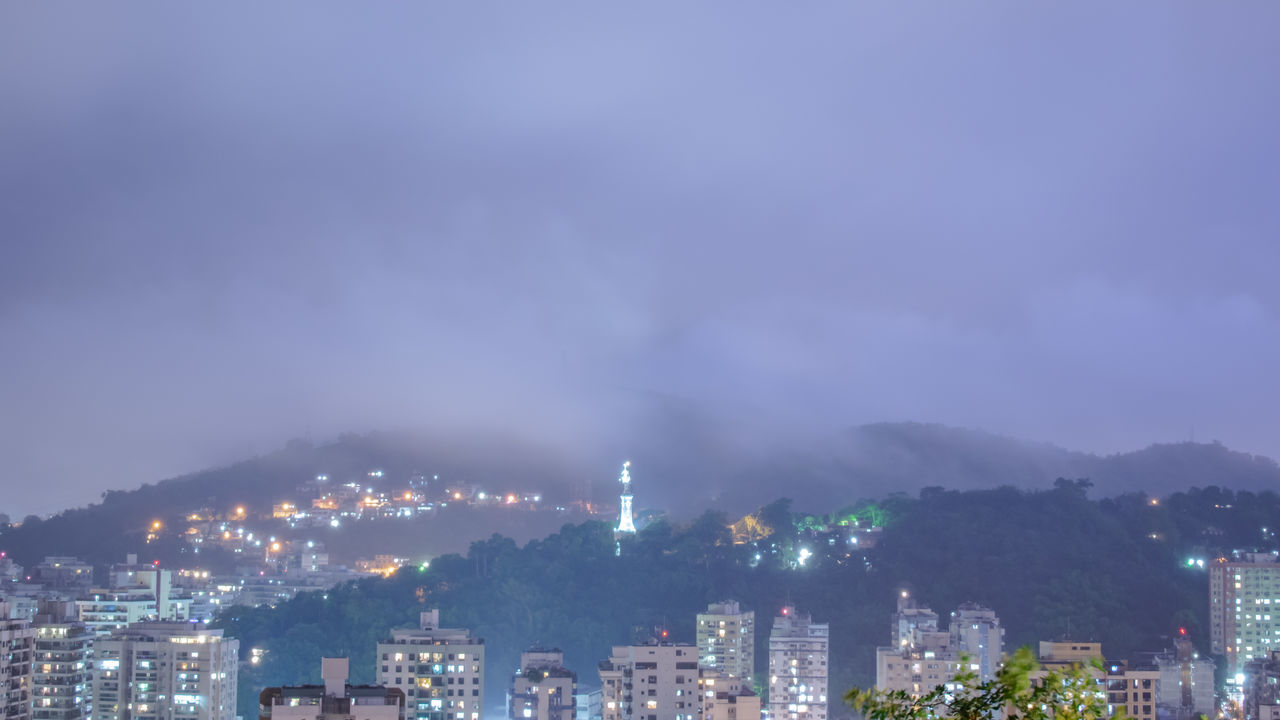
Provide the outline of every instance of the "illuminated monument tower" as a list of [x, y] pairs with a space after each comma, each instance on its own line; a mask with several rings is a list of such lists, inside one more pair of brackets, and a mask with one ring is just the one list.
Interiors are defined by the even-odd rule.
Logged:
[[629, 472], [629, 460], [623, 466], [619, 481], [622, 485], [622, 492], [620, 496], [620, 507], [618, 524], [615, 530], [616, 554], [620, 556], [621, 546], [620, 541], [622, 536], [626, 534], [634, 535], [636, 531], [633, 519], [631, 485], [631, 480]]

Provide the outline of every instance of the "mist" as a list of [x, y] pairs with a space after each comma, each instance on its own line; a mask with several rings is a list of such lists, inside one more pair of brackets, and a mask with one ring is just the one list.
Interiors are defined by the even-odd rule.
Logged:
[[290, 439], [386, 429], [515, 437], [610, 479], [623, 458], [680, 481], [692, 498], [722, 499], [738, 469], [874, 421], [919, 420], [975, 428], [1102, 454], [1194, 438], [1277, 456], [1277, 292], [1280, 99], [1273, 61], [1280, 8], [1266, 2], [1222, 8], [1178, 3], [1059, 7], [847, 5], [787, 8], [752, 2], [725, 9], [658, 2], [639, 9], [597, 5], [354, 7], [322, 3], [196, 8], [144, 3], [111, 9], [9, 4], [0, 17], [0, 408], [0, 465], [9, 513], [46, 512], [95, 500], [100, 493], [268, 452]]

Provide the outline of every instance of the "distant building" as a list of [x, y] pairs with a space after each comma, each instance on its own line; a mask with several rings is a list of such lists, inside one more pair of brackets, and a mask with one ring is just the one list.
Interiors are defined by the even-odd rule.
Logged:
[[1095, 661], [1100, 662], [1105, 662], [1101, 642], [1092, 642], [1064, 640], [1060, 641], [1040, 641], [1039, 646], [1039, 662], [1042, 667], [1049, 670], [1066, 670], [1076, 665], [1087, 666]]
[[[961, 671], [960, 653], [953, 645], [953, 633], [939, 630], [937, 614], [928, 608], [917, 605], [905, 591], [898, 597], [898, 607], [893, 616], [890, 645], [876, 648], [876, 687], [881, 690], [903, 691], [917, 698], [938, 687], [952, 684], [957, 673]], [[981, 665], [975, 657], [972, 662], [976, 673]], [[960, 634], [961, 639], [968, 640], [965, 634]]]
[[[23, 580], [25, 576], [24, 569], [21, 565], [15, 562], [2, 551], [0, 551], [0, 587], [5, 587], [11, 584]], [[0, 528], [4, 525], [0, 523]]]
[[997, 616], [993, 610], [974, 603], [962, 603], [950, 616], [949, 630], [951, 647], [970, 664], [969, 670], [976, 672], [982, 682], [993, 680], [1002, 660], [1004, 631]]
[[31, 569], [30, 581], [50, 589], [65, 592], [73, 596], [87, 591], [93, 585], [93, 566], [74, 557], [64, 556], [49, 556]]
[[697, 645], [699, 652], [699, 661], [702, 667], [715, 669], [729, 676], [745, 679], [748, 686], [754, 674], [754, 611], [741, 611], [738, 601], [727, 600], [722, 602], [709, 604], [706, 612], [697, 614]]
[[346, 683], [349, 677], [349, 662], [347, 658], [322, 658], [322, 685], [287, 686], [266, 688], [259, 694], [259, 720], [398, 720], [403, 717], [405, 706], [405, 695], [402, 690], [380, 686], [353, 686]]
[[938, 615], [928, 607], [919, 606], [907, 591], [902, 591], [898, 599], [897, 610], [892, 617], [892, 646], [903, 647], [911, 643], [916, 632], [936, 632], [938, 628]]
[[1107, 661], [1104, 656], [1101, 642], [1063, 641], [1042, 641], [1039, 645], [1039, 661], [1042, 669], [1033, 675], [1033, 681], [1040, 681], [1049, 672], [1066, 672], [1077, 666], [1090, 676], [1097, 685], [1105, 688], [1109, 715], [1123, 710], [1129, 720], [1156, 720], [1158, 691], [1160, 672], [1153, 664], [1131, 664], [1121, 661]]
[[701, 711], [701, 720], [760, 720], [762, 713], [761, 698], [752, 691], [744, 679], [728, 675], [709, 668], [702, 668], [700, 672], [699, 685], [702, 702]]
[[580, 692], [575, 695], [576, 715], [577, 720], [602, 720], [603, 715], [602, 706], [602, 692], [599, 688], [585, 692]]
[[1275, 720], [1280, 717], [1280, 649], [1269, 653], [1267, 657], [1251, 661], [1242, 668], [1246, 679], [1243, 689], [1243, 708], [1245, 720]]
[[139, 622], [95, 640], [95, 667], [93, 683], [93, 717], [97, 720], [235, 720], [236, 700], [239, 640], [223, 637], [222, 631], [182, 622]]
[[1112, 663], [1106, 666], [1108, 671], [1106, 677], [1108, 708], [1109, 712], [1113, 713], [1122, 708], [1127, 718], [1131, 720], [1157, 720], [1158, 710], [1160, 672], [1156, 667], [1148, 665], [1136, 665], [1132, 666], [1122, 663]]
[[14, 619], [9, 617], [8, 603], [0, 602], [0, 704], [0, 720], [32, 720], [33, 659], [35, 640], [35, 632], [30, 623], [24, 619]]
[[1197, 720], [1201, 715], [1215, 717], [1215, 665], [1212, 659], [1200, 657], [1194, 650], [1189, 639], [1183, 635], [1178, 638], [1174, 649], [1156, 656], [1153, 661], [1160, 673], [1158, 703], [1159, 714], [1162, 718], [1167, 716], [1176, 720]]
[[485, 650], [483, 638], [471, 637], [468, 630], [440, 628], [439, 611], [434, 609], [420, 614], [419, 628], [392, 630], [392, 639], [377, 644], [377, 683], [390, 688], [402, 689], [407, 697], [406, 720], [480, 720], [484, 715], [483, 704], [485, 684]]
[[1238, 558], [1218, 558], [1210, 562], [1208, 569], [1211, 653], [1225, 655], [1228, 674], [1233, 674], [1249, 661], [1267, 658], [1272, 650], [1280, 650], [1280, 600], [1280, 562], [1273, 554], [1247, 553]]
[[575, 673], [565, 668], [563, 662], [563, 653], [558, 649], [532, 649], [521, 654], [520, 668], [514, 675], [508, 694], [508, 717], [514, 720], [529, 718], [536, 720], [573, 720], [577, 717], [575, 696], [577, 689], [577, 677]]
[[76, 619], [75, 605], [71, 602], [41, 601], [35, 620], [35, 636], [32, 693], [34, 720], [80, 720], [92, 717], [92, 669], [94, 645], [94, 636], [90, 630]]
[[828, 669], [829, 625], [813, 623], [809, 615], [797, 613], [794, 607], [786, 605], [775, 619], [769, 641], [769, 716], [771, 720], [826, 720], [828, 709]]
[[602, 688], [602, 720], [695, 720], [699, 713], [698, 676], [697, 648], [692, 645], [652, 641], [644, 645], [615, 646], [609, 659], [600, 663], [599, 672]]
[[175, 590], [171, 571], [152, 567], [142, 566], [146, 569], [119, 570], [112, 572], [113, 588], [94, 588], [76, 600], [80, 620], [96, 634], [103, 635], [126, 628], [132, 624], [147, 621], [184, 621], [189, 619], [192, 600], [190, 596]]

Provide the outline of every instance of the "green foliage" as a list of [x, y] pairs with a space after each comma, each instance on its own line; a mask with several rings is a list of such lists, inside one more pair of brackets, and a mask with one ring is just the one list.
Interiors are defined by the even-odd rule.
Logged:
[[844, 699], [869, 720], [927, 720], [944, 717], [960, 720], [987, 720], [1002, 716], [1010, 720], [1098, 720], [1123, 717], [1123, 706], [1114, 714], [1108, 711], [1105, 674], [1100, 664], [1087, 667], [1076, 665], [1064, 670], [1053, 670], [1041, 673], [1031, 649], [1024, 646], [1011, 656], [993, 680], [981, 683], [973, 672], [961, 673], [949, 686], [939, 686], [919, 696], [904, 692], [853, 688]]

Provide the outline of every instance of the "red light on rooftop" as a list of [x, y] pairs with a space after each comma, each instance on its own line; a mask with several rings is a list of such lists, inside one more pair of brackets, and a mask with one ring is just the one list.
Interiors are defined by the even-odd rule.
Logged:
[[783, 607], [781, 613], [783, 616], [788, 615], [789, 611], [789, 608], [785, 607]]
[[160, 563], [160, 561], [158, 560], [154, 560], [152, 565], [158, 567]]
[[1179, 635], [1181, 636], [1185, 636], [1187, 635], [1187, 631], [1185, 627], [1180, 627], [1179, 630]]
[[666, 630], [662, 630], [661, 635], [664, 638], [668, 637], [668, 631]]

